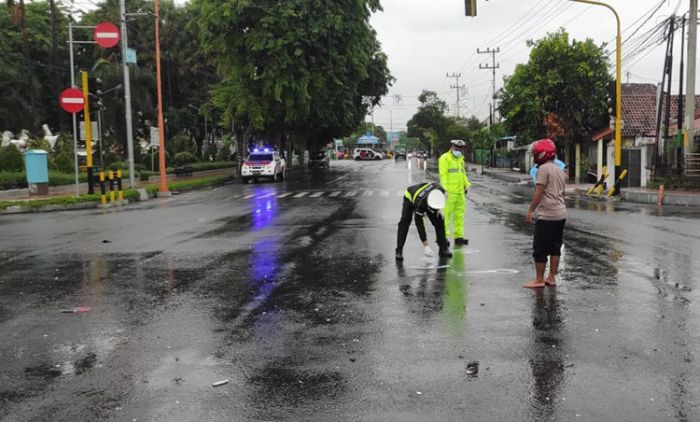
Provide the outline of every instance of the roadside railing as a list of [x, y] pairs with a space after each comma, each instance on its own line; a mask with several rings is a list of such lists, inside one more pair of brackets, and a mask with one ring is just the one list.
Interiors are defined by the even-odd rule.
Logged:
[[685, 154], [685, 175], [688, 176], [700, 177], [700, 153]]

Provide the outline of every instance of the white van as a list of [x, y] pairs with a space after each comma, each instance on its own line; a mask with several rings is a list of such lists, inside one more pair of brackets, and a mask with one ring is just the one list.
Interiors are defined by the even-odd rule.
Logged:
[[353, 159], [358, 160], [380, 160], [384, 158], [383, 154], [374, 150], [370, 148], [355, 148], [353, 152]]

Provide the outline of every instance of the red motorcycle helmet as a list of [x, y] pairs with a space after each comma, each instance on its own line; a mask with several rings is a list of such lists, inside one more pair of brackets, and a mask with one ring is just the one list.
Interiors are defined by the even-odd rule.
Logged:
[[546, 138], [536, 141], [533, 145], [532, 151], [534, 158], [534, 160], [537, 165], [540, 165], [552, 159], [556, 158], [556, 147], [554, 143], [551, 139]]

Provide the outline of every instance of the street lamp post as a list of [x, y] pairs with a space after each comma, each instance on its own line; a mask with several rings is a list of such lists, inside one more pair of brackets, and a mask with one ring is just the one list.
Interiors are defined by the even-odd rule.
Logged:
[[[586, 0], [569, 0], [571, 1], [595, 5], [602, 6], [612, 11], [616, 19], [617, 28], [616, 41], [616, 77], [615, 86], [616, 90], [615, 123], [615, 171], [612, 179], [614, 184], [615, 178], [621, 174], [621, 142], [622, 114], [622, 100], [621, 77], [622, 72], [621, 47], [621, 25], [619, 16], [616, 10], [608, 4], [596, 1]], [[620, 193], [618, 189], [616, 193]]]

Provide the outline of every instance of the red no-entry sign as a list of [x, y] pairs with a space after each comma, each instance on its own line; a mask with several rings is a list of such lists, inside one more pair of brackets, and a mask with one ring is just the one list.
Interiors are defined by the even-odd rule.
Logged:
[[117, 27], [113, 24], [109, 22], [104, 22], [99, 24], [95, 27], [93, 36], [95, 41], [100, 47], [105, 48], [111, 48], [115, 46], [119, 43], [120, 39], [120, 33]]
[[79, 112], [83, 110], [85, 106], [85, 99], [83, 95], [82, 91], [76, 88], [68, 88], [63, 91], [60, 96], [59, 100], [61, 108], [65, 111], [69, 113], [75, 113]]

